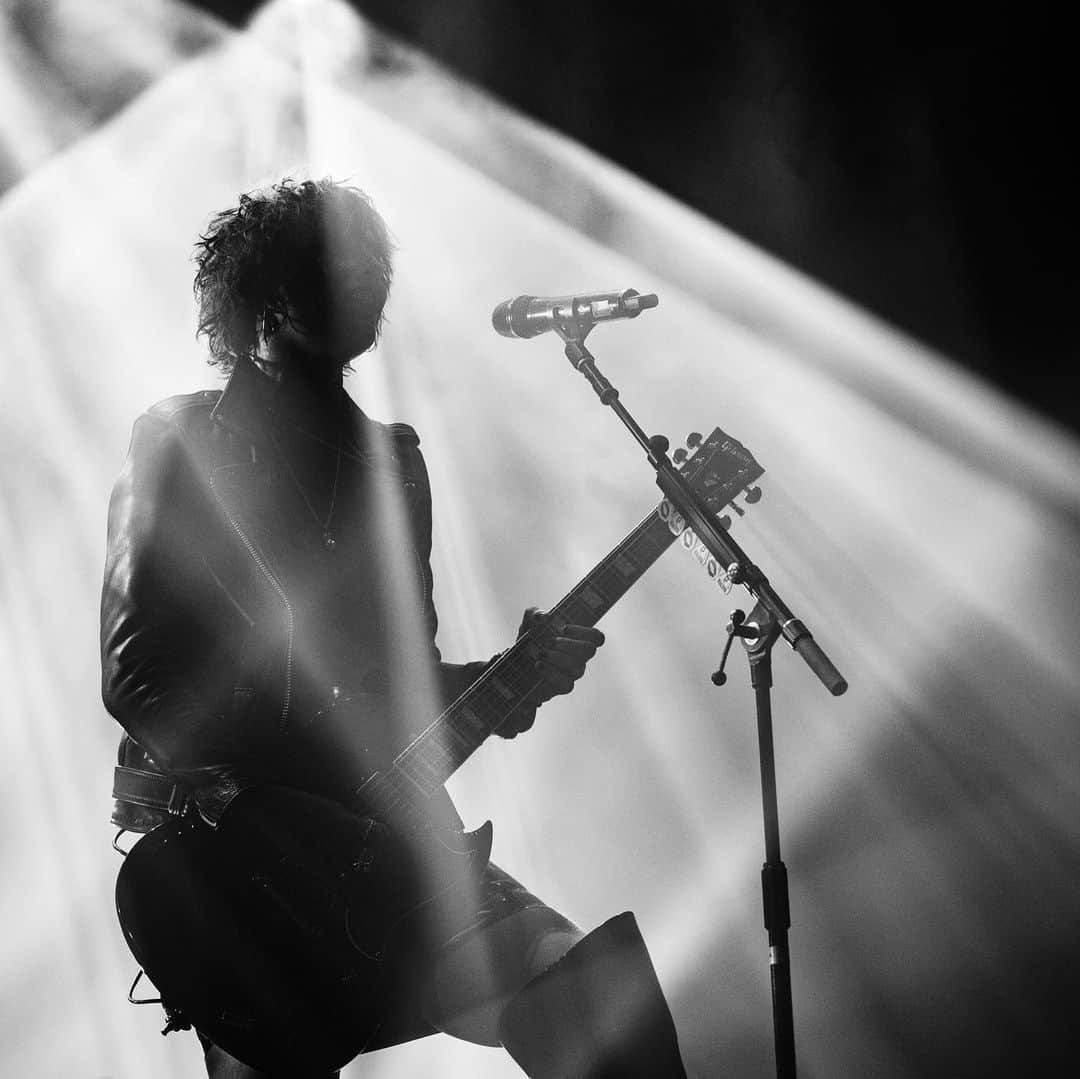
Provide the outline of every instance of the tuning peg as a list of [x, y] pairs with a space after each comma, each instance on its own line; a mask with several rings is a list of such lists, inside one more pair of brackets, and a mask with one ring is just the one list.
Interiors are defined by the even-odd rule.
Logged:
[[753, 505], [760, 501], [762, 497], [762, 492], [759, 486], [745, 488], [745, 500], [747, 504]]
[[725, 530], [729, 530], [732, 523], [731, 517], [726, 514], [718, 518], [718, 525]]
[[736, 503], [733, 500], [730, 504], [732, 508], [737, 515], [741, 517], [745, 516], [745, 510], [740, 506]]
[[682, 448], [678, 448], [671, 454], [676, 465], [680, 465], [687, 460], [688, 456], [687, 450]]
[[702, 443], [702, 435], [697, 432], [692, 432], [687, 436], [686, 443], [687, 448], [692, 450], [697, 448]]

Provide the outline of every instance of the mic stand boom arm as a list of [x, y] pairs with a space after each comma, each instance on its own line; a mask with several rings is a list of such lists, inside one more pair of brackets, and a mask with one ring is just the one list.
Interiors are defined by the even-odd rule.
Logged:
[[[778, 1079], [797, 1079], [788, 937], [790, 914], [786, 867], [781, 859], [771, 706], [771, 648], [781, 635], [835, 697], [845, 692], [848, 684], [800, 620], [795, 617], [760, 569], [718, 522], [703, 500], [688, 485], [667, 457], [668, 441], [663, 435], [648, 437], [619, 400], [619, 393], [596, 367], [595, 359], [582, 343], [591, 325], [569, 323], [556, 327], [571, 365], [586, 378], [604, 405], [612, 409], [645, 451], [661, 491], [727, 572], [731, 582], [743, 585], [758, 601], [748, 617], [734, 611], [728, 641], [739, 635], [747, 652], [756, 706], [764, 824], [765, 858], [761, 873], [765, 927], [769, 944], [775, 1060]], [[720, 669], [712, 678], [720, 686], [726, 678]]]
[[565, 343], [565, 352], [571, 364], [585, 377], [604, 404], [611, 408], [646, 452], [647, 457], [656, 472], [656, 482], [665, 496], [684, 518], [720, 565], [727, 567], [730, 580], [745, 587], [777, 624], [780, 634], [833, 695], [841, 695], [847, 688], [846, 681], [814, 639], [804, 623], [795, 617], [759, 568], [719, 523], [702, 498], [691, 489], [667, 456], [668, 440], [663, 436], [648, 437], [620, 401], [618, 392], [596, 367], [595, 359], [582, 343], [586, 330], [562, 326], [558, 331]]

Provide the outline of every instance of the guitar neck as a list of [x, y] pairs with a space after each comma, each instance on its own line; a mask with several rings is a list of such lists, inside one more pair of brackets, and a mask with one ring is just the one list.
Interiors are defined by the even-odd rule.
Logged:
[[[482, 676], [399, 754], [389, 771], [380, 775], [380, 786], [418, 788], [423, 794], [432, 795], [474, 751], [523, 703], [540, 681], [535, 668], [536, 644], [526, 635], [506, 651]], [[590, 571], [549, 613], [554, 624], [595, 625], [676, 539], [657, 509], [650, 514]]]

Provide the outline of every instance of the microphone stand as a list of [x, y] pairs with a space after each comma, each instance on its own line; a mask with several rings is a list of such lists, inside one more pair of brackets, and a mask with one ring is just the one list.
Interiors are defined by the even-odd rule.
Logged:
[[771, 649], [782, 636], [835, 697], [847, 691], [847, 683], [800, 619], [796, 618], [757, 565], [717, 521], [703, 500], [689, 487], [667, 456], [669, 442], [662, 434], [649, 438], [620, 401], [618, 391], [596, 367], [595, 359], [583, 344], [592, 326], [585, 320], [558, 323], [555, 328], [565, 344], [565, 353], [572, 366], [587, 379], [603, 405], [610, 407], [645, 451], [661, 491], [727, 573], [730, 580], [745, 587], [757, 601], [748, 618], [740, 611], [733, 611], [719, 670], [711, 677], [716, 686], [727, 681], [723, 669], [734, 637], [739, 636], [747, 653], [756, 706], [765, 839], [765, 860], [762, 870], [764, 922], [769, 944], [776, 1068], [778, 1079], [795, 1079], [796, 1071], [791, 981], [787, 934], [791, 922], [786, 868], [781, 861], [771, 706], [772, 669]]

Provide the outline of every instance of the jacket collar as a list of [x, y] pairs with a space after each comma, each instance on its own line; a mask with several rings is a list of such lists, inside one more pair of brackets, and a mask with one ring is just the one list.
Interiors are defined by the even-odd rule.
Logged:
[[236, 361], [222, 394], [211, 413], [211, 419], [230, 431], [257, 443], [265, 442], [267, 429], [271, 419], [273, 393], [276, 388], [275, 383], [260, 371], [249, 358], [243, 357]]
[[[212, 410], [211, 419], [219, 423], [228, 430], [256, 444], [263, 444], [269, 441], [268, 434], [270, 426], [274, 421], [274, 403], [279, 387], [248, 358], [244, 357], [237, 360], [220, 398]], [[345, 399], [346, 416], [343, 447], [344, 452], [358, 459], [365, 458], [373, 423], [342, 389]]]

